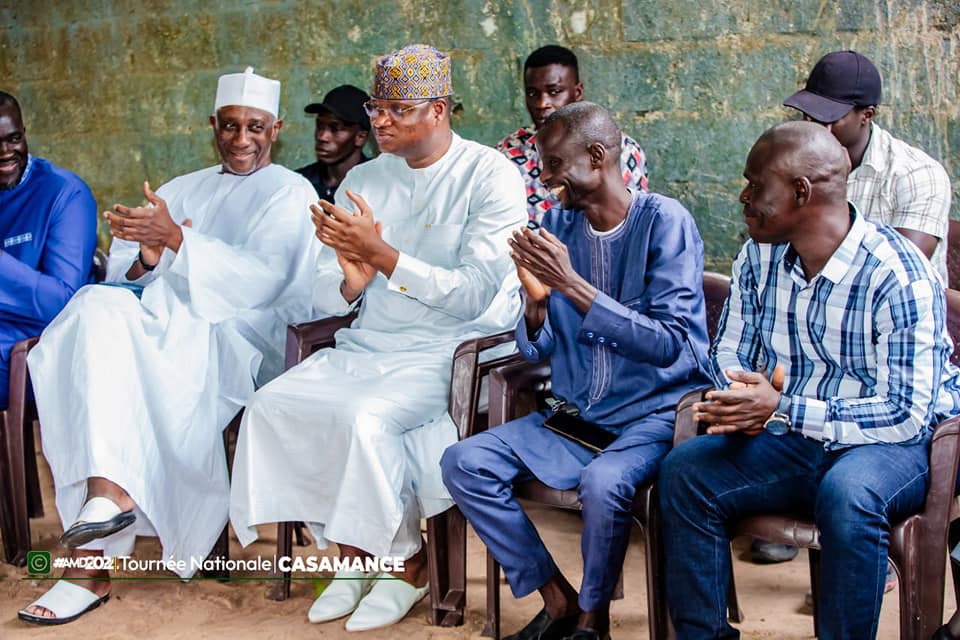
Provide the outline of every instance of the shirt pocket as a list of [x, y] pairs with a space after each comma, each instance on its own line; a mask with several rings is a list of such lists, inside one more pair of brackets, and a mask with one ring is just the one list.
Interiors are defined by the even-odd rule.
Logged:
[[424, 223], [421, 228], [415, 250], [414, 257], [434, 266], [450, 268], [457, 266], [459, 262], [459, 257], [464, 227], [464, 224], [446, 224]]

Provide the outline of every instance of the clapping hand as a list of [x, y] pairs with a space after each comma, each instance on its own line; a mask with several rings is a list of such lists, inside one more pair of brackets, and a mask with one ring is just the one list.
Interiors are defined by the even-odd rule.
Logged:
[[711, 390], [706, 395], [706, 401], [694, 404], [694, 419], [708, 424], [707, 434], [723, 434], [739, 432], [749, 435], [758, 435], [763, 429], [764, 424], [776, 408], [784, 385], [785, 371], [783, 365], [778, 364], [774, 369], [769, 381], [764, 372], [734, 371], [729, 370], [725, 372], [731, 382], [727, 390]]

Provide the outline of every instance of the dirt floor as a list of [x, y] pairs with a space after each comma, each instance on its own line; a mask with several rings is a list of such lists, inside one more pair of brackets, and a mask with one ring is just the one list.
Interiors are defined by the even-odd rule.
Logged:
[[[468, 597], [465, 625], [455, 628], [430, 627], [428, 600], [421, 601], [404, 621], [390, 628], [355, 634], [345, 632], [342, 620], [312, 626], [305, 618], [316, 586], [310, 581], [294, 582], [291, 597], [282, 603], [268, 599], [269, 582], [255, 579], [225, 582], [194, 580], [186, 584], [163, 572], [119, 574], [127, 578], [155, 578], [148, 581], [114, 581], [110, 602], [67, 626], [40, 628], [20, 622], [15, 613], [48, 588], [53, 583], [29, 579], [25, 570], [0, 563], [0, 639], [90, 638], [99, 640], [171, 638], [195, 640], [221, 638], [289, 640], [293, 638], [360, 638], [364, 640], [415, 638], [453, 640], [482, 638], [485, 604], [484, 583], [485, 559], [483, 546], [471, 531], [468, 543]], [[748, 541], [738, 539], [734, 546], [736, 579], [746, 620], [740, 626], [744, 638], [813, 638], [812, 616], [804, 608], [804, 595], [808, 589], [808, 568], [805, 551], [793, 562], [772, 566], [757, 566], [743, 560]], [[612, 637], [616, 640], [647, 638], [644, 568], [640, 536], [636, 536], [627, 554], [625, 578], [625, 598], [612, 604]], [[575, 584], [580, 574], [579, 534], [580, 524], [578, 514], [531, 507], [532, 516], [562, 570]], [[55, 512], [49, 475], [41, 459], [46, 516], [31, 522], [35, 550], [50, 550], [54, 558], [64, 554], [56, 541], [62, 530]], [[540, 600], [536, 595], [515, 601], [504, 583], [501, 588], [504, 633], [513, 633], [540, 609]], [[232, 539], [231, 558], [273, 558], [275, 551], [275, 526], [261, 527], [261, 540], [244, 550]], [[898, 638], [898, 589], [885, 595], [878, 638]], [[134, 555], [139, 559], [159, 559], [160, 548], [155, 538], [140, 538]], [[294, 548], [297, 555], [321, 554], [312, 547]], [[952, 587], [947, 586], [947, 613], [952, 612]]]

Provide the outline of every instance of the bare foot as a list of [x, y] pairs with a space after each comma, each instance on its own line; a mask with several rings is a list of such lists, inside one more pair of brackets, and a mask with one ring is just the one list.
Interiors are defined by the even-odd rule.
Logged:
[[424, 543], [416, 554], [404, 562], [404, 572], [395, 571], [391, 572], [394, 576], [399, 578], [418, 588], [425, 586], [428, 581], [428, 566], [426, 552]]
[[[88, 570], [80, 568], [67, 568], [61, 578], [70, 581], [88, 590], [101, 597], [110, 592], [110, 581], [109, 572], [105, 570]], [[56, 613], [40, 606], [31, 605], [23, 610], [27, 613], [40, 617], [51, 618], [57, 617]], [[102, 551], [75, 549], [72, 557], [76, 558], [88, 556], [102, 556]]]
[[[428, 571], [427, 558], [425, 550], [425, 543], [422, 542], [420, 550], [412, 557], [404, 562], [404, 571], [393, 570], [390, 574], [401, 579], [416, 587], [422, 587], [428, 583]], [[346, 558], [359, 558], [364, 559], [372, 555], [360, 548], [338, 543], [341, 557]]]

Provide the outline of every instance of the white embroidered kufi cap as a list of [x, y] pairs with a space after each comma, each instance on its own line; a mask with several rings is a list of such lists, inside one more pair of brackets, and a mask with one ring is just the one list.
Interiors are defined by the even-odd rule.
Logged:
[[253, 68], [248, 66], [243, 73], [225, 74], [219, 78], [215, 102], [215, 111], [225, 106], [243, 106], [259, 109], [278, 117], [281, 85], [279, 81], [271, 79], [255, 74]]

